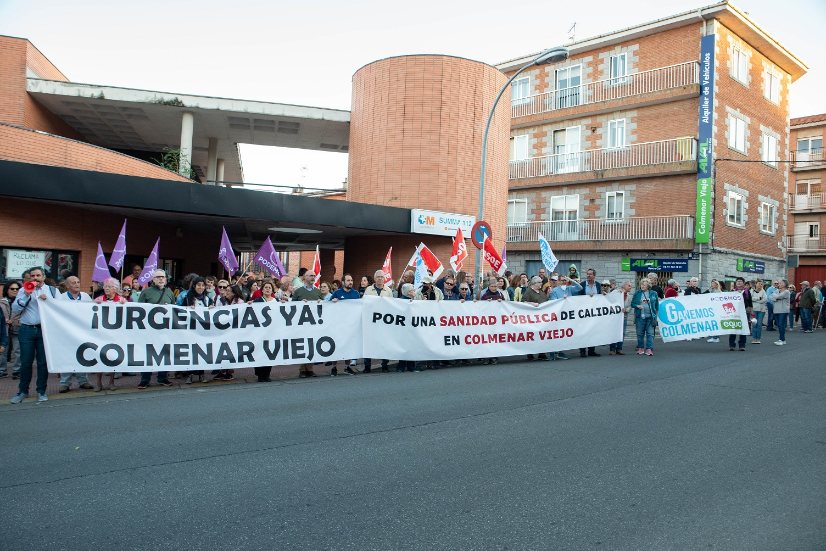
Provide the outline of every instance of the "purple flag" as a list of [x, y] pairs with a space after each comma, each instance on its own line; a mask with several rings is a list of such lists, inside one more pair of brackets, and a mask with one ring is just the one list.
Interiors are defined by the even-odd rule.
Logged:
[[122, 269], [126, 253], [126, 219], [125, 219], [109, 261], [109, 265], [117, 271]]
[[279, 278], [286, 275], [286, 271], [273, 245], [269, 235], [257, 253], [253, 261], [261, 265], [274, 276]]
[[503, 245], [503, 250], [502, 248], [501, 256], [503, 263], [507, 263], [507, 256], [506, 245]]
[[92, 281], [101, 283], [112, 276], [111, 275], [100, 243], [99, 241], [92, 277]]
[[222, 228], [222, 237], [219, 251], [218, 258], [221, 263], [228, 272], [230, 277], [238, 270], [239, 266], [228, 237], [225, 228]]
[[158, 237], [154, 246], [144, 266], [143, 270], [137, 279], [143, 288], [152, 282], [153, 276], [153, 272], [158, 268], [159, 256], [159, 244], [160, 238]]

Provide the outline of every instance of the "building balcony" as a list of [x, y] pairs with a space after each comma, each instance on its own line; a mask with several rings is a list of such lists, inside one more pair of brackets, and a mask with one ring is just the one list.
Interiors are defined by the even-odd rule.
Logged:
[[544, 178], [542, 183], [579, 182], [595, 181], [605, 179], [621, 179], [672, 173], [689, 173], [696, 172], [696, 141], [692, 136], [673, 139], [633, 144], [625, 147], [598, 149], [529, 158], [509, 162], [509, 180], [524, 180]]
[[791, 211], [806, 212], [811, 212], [823, 210], [826, 210], [826, 198], [823, 193], [813, 193], [809, 194], [789, 194], [789, 207]]
[[824, 160], [823, 149], [807, 152], [795, 152], [792, 164], [792, 170], [797, 171], [811, 169], [820, 169], [824, 168]]
[[602, 249], [677, 249], [693, 249], [694, 227], [694, 217], [687, 215], [632, 217], [617, 219], [582, 219], [532, 222], [507, 225], [507, 236], [508, 250], [520, 250], [519, 244], [527, 244], [526, 249], [538, 250], [538, 237], [540, 233], [553, 244], [553, 248], [568, 249], [588, 247], [581, 242], [595, 242], [590, 247], [598, 247]]
[[808, 235], [791, 235], [786, 237], [787, 252], [797, 254], [826, 254], [826, 236], [811, 237]]
[[653, 104], [696, 96], [699, 94], [699, 62], [690, 61], [679, 64], [631, 74], [621, 77], [607, 79], [512, 100], [512, 116], [515, 128], [545, 120], [570, 118], [586, 112], [591, 113], [615, 110], [619, 104], [627, 108], [637, 104]]

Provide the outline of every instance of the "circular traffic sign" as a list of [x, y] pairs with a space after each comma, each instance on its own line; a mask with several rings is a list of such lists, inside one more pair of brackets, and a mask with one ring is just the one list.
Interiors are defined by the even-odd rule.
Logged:
[[485, 221], [477, 221], [473, 226], [471, 230], [471, 241], [478, 249], [482, 249], [484, 239], [492, 239], [492, 231], [490, 225]]

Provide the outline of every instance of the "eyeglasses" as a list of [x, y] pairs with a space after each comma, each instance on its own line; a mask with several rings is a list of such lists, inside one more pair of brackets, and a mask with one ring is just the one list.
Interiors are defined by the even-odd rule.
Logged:
[[470, 289], [467, 287], [460, 287], [460, 291], [467, 291]]
[[452, 283], [446, 282], [443, 284], [446, 286], [453, 286], [456, 284]]
[[122, 288], [122, 291], [125, 292], [131, 292], [132, 290], [132, 289], [128, 287], [126, 287]]
[[221, 289], [225, 289], [229, 286], [225, 285], [218, 285], [218, 288]]
[[8, 291], [15, 291], [19, 290], [19, 287], [9, 287]]

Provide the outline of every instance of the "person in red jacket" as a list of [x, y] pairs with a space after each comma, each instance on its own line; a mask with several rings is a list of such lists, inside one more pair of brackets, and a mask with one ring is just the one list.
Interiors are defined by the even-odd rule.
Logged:
[[678, 282], [674, 279], [669, 279], [667, 288], [665, 290], [664, 294], [664, 298], [673, 298], [679, 296], [678, 286], [679, 286]]

